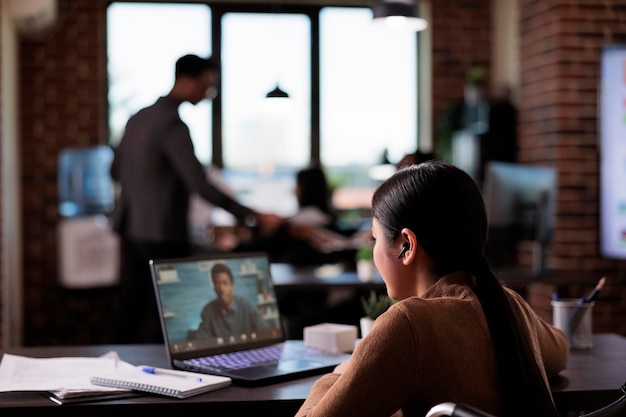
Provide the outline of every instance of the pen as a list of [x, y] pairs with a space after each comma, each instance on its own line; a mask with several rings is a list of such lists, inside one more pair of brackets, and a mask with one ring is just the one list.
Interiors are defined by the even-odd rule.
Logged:
[[164, 369], [160, 368], [143, 366], [141, 367], [142, 371], [150, 374], [161, 375], [166, 375], [184, 378], [194, 380], [200, 382], [204, 381], [201, 377], [186, 373], [187, 372], [172, 370]]
[[602, 277], [598, 282], [591, 292], [587, 296], [580, 299], [579, 304], [574, 311], [568, 323], [568, 329], [569, 333], [568, 336], [571, 336], [577, 328], [582, 317], [581, 305], [586, 304], [593, 302], [597, 296], [604, 286], [606, 281], [606, 277]]

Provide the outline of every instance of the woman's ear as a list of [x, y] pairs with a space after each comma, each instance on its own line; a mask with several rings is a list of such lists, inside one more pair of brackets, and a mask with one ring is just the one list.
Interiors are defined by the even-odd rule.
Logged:
[[400, 242], [401, 246], [398, 257], [405, 265], [409, 265], [414, 261], [419, 243], [417, 241], [415, 234], [411, 230], [407, 228], [403, 228], [400, 233], [400, 238], [397, 240]]

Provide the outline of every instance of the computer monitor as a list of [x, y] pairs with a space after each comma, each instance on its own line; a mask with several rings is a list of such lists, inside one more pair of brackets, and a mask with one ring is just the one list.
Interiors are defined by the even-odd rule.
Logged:
[[600, 150], [600, 227], [599, 231], [600, 245], [599, 250], [602, 257], [610, 259], [626, 259], [626, 142], [626, 124], [625, 120], [626, 110], [626, 44], [619, 45], [605, 45], [602, 50], [601, 61], [599, 100]]
[[541, 273], [545, 271], [545, 250], [551, 242], [555, 210], [557, 174], [557, 169], [550, 167], [542, 167], [512, 163], [489, 161], [485, 167], [485, 177], [483, 185], [483, 193], [489, 225], [488, 248], [506, 248], [510, 253], [510, 257], [506, 261], [512, 261], [517, 242], [524, 240], [537, 241], [540, 253], [537, 254], [537, 264], [533, 265], [534, 272]]

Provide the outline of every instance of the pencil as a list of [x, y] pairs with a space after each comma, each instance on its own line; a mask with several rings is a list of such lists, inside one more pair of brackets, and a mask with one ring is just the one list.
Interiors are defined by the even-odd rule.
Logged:
[[585, 303], [589, 303], [595, 300], [595, 299], [604, 286], [606, 281], [606, 277], [602, 277], [594, 288], [588, 296], [583, 299], [584, 304]]

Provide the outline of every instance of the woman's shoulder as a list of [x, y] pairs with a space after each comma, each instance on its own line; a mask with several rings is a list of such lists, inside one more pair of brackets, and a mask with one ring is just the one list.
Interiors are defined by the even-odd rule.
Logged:
[[506, 292], [511, 303], [518, 312], [522, 313], [526, 316], [528, 320], [535, 315], [535, 314], [532, 308], [524, 298], [521, 294], [508, 287], [504, 286], [504, 291]]
[[481, 310], [480, 303], [469, 286], [464, 286], [460, 285], [443, 291], [438, 291], [428, 294], [424, 297], [410, 297], [395, 303], [389, 308], [388, 313], [394, 316], [403, 316], [415, 326], [434, 322], [454, 324], [458, 320], [462, 322], [471, 316], [477, 314]]
[[383, 314], [375, 320], [371, 335], [378, 329], [382, 336], [395, 339], [401, 338], [405, 340], [414, 340], [412, 346], [424, 348], [435, 338], [439, 340], [454, 340], [458, 338], [465, 338], [469, 335], [475, 335], [474, 339], [478, 340], [480, 335], [486, 334], [487, 330], [478, 301], [471, 298], [441, 297], [430, 298], [411, 297], [395, 303]]
[[439, 310], [467, 304], [473, 300], [473, 294], [469, 288], [460, 290], [451, 294], [440, 294], [436, 296], [424, 297], [419, 297], [415, 296], [404, 299], [393, 304], [392, 307], [403, 311], [416, 311]]

